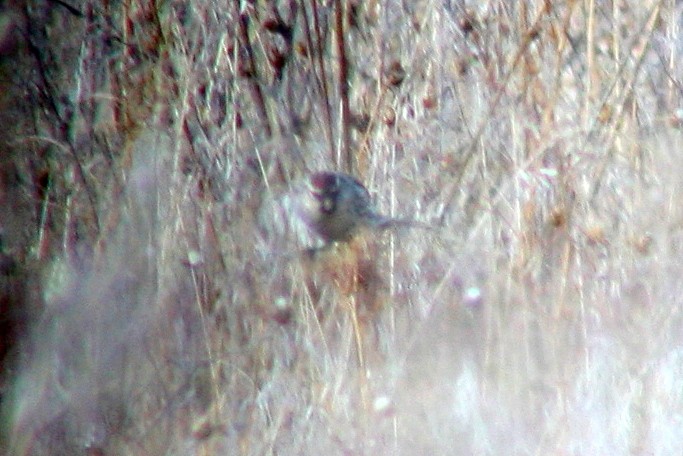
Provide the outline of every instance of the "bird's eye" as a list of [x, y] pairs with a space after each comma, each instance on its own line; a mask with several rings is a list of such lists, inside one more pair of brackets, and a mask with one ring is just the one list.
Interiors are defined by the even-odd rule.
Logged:
[[335, 209], [335, 201], [333, 198], [327, 197], [322, 199], [321, 204], [321, 208], [322, 212], [327, 213], [332, 213]]

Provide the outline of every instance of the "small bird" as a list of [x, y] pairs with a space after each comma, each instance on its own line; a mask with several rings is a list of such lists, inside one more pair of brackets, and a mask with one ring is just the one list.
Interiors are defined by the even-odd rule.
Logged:
[[359, 180], [349, 174], [323, 171], [314, 173], [307, 177], [298, 207], [298, 213], [309, 228], [327, 243], [349, 241], [362, 228], [368, 228], [382, 230], [389, 228], [401, 226], [431, 228], [430, 226], [410, 219], [396, 219], [379, 214], [372, 204], [369, 192]]

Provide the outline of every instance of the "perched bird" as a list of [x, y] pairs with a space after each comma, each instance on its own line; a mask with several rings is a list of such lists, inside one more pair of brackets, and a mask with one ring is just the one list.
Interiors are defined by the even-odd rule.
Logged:
[[322, 171], [314, 173], [308, 176], [299, 199], [298, 213], [309, 228], [327, 243], [338, 241], [348, 241], [362, 228], [383, 230], [388, 228], [401, 226], [430, 228], [430, 226], [413, 220], [405, 219], [396, 219], [379, 214], [374, 208], [368, 191], [359, 180], [349, 174]]

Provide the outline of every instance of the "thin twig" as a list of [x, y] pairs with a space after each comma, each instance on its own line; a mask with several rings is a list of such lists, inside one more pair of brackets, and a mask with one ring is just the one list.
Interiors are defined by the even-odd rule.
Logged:
[[248, 31], [249, 16], [240, 12], [240, 0], [236, 0], [235, 3], [238, 27], [239, 41], [243, 44], [246, 53], [247, 63], [250, 73], [246, 76], [249, 82], [249, 86], [256, 106], [260, 116], [263, 121], [264, 133], [267, 138], [272, 137], [272, 130], [262, 90], [259, 83], [257, 62], [255, 58]]
[[326, 127], [327, 139], [330, 147], [330, 151], [334, 151], [334, 137], [332, 125], [332, 118], [329, 91], [325, 63], [323, 57], [323, 35], [321, 31], [319, 19], [319, 12], [317, 0], [312, 0], [312, 7], [313, 23], [316, 36], [316, 49], [314, 50], [311, 38], [310, 33], [307, 33], [309, 51], [315, 54], [315, 58], [314, 62], [317, 61], [320, 69], [320, 81], [322, 92], [326, 122]]
[[335, 0], [335, 28], [339, 70], [338, 79], [338, 84], [341, 107], [341, 118], [340, 122], [341, 140], [339, 151], [342, 157], [341, 163], [345, 163], [345, 171], [354, 174], [354, 167], [353, 158], [350, 152], [350, 113], [349, 98], [348, 75], [348, 65], [346, 55], [344, 32], [345, 34], [344, 19], [344, 3], [339, 0]]

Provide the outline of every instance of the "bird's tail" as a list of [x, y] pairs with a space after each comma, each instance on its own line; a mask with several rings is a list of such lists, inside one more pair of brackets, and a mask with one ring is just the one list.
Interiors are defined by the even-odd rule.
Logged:
[[377, 227], [382, 230], [394, 229], [413, 228], [432, 230], [436, 228], [433, 225], [423, 222], [408, 218], [394, 218], [382, 217], [377, 223]]

